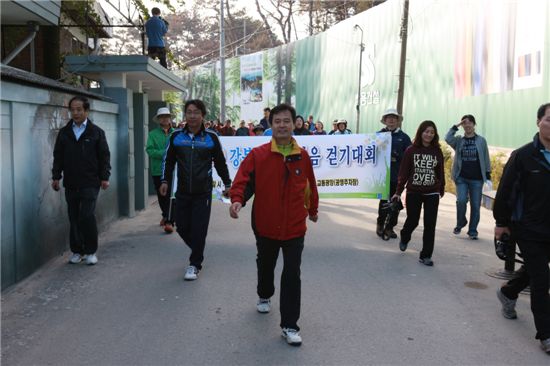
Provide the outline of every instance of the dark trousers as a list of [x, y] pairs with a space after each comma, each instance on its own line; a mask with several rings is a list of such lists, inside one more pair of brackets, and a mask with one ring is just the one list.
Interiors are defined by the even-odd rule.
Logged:
[[516, 270], [517, 277], [511, 279], [504, 284], [501, 288], [501, 292], [508, 298], [513, 300], [517, 299], [520, 293], [528, 286], [529, 286], [530, 278], [524, 266], [522, 266], [517, 272]]
[[65, 189], [65, 197], [66, 199], [70, 224], [70, 248], [73, 253], [84, 255], [96, 253], [98, 246], [98, 233], [95, 215], [95, 207], [99, 191], [99, 187], [93, 187], [95, 188]]
[[161, 176], [152, 176], [160, 208], [161, 208], [162, 216], [165, 220], [165, 222], [173, 223], [174, 212], [170, 216], [170, 206], [171, 202], [170, 198], [171, 192], [171, 186], [169, 185], [168, 189], [168, 193], [164, 196], [161, 195], [159, 190], [161, 183]]
[[280, 285], [280, 300], [281, 328], [291, 328], [297, 330], [301, 329], [296, 325], [300, 316], [301, 298], [301, 272], [300, 268], [301, 264], [301, 257], [304, 246], [304, 237], [282, 241], [256, 236], [257, 254], [257, 264], [258, 280], [257, 293], [260, 298], [267, 299], [271, 298], [275, 292], [274, 281], [274, 273], [280, 249], [282, 249], [283, 255], [283, 268]]
[[518, 245], [522, 253], [527, 273], [530, 278], [531, 308], [534, 318], [535, 326], [537, 331], [536, 338], [542, 340], [550, 338], [550, 296], [549, 292], [550, 284], [550, 271], [549, 267], [550, 259], [550, 241], [537, 241], [523, 240], [518, 237]]
[[177, 231], [180, 236], [191, 250], [191, 254], [189, 258], [190, 264], [201, 270], [204, 257], [205, 242], [207, 234], [211, 210], [212, 193], [209, 192], [201, 194], [176, 194], [176, 216], [175, 216]]
[[148, 47], [148, 56], [153, 59], [159, 58], [159, 63], [165, 68], [167, 68], [166, 53], [166, 51], [164, 47]]
[[[388, 213], [388, 211], [382, 209], [383, 205], [387, 203], [389, 201], [387, 200], [380, 200], [379, 205], [378, 212], [377, 225], [381, 226], [384, 225], [384, 222]], [[388, 228], [392, 229], [397, 225], [398, 217], [399, 213], [398, 213], [392, 217], [390, 223], [389, 222], [390, 227]], [[397, 182], [390, 182], [390, 189], [389, 196], [390, 198], [395, 194], [396, 190]]]
[[439, 194], [433, 194], [425, 195], [418, 193], [411, 193], [406, 194], [406, 207], [407, 217], [403, 227], [400, 233], [402, 242], [407, 243], [410, 241], [412, 233], [418, 225], [422, 208], [424, 205], [424, 220], [423, 243], [423, 247], [420, 253], [420, 258], [431, 258], [434, 248], [435, 229], [436, 225], [439, 201]]

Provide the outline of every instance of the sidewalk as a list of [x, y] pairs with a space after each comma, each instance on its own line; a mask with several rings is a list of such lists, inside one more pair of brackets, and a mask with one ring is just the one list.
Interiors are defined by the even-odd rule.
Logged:
[[[7, 365], [312, 365], [356, 365], [375, 364], [410, 365], [549, 365], [550, 358], [539, 349], [527, 295], [520, 296], [517, 307], [519, 318], [511, 321], [502, 317], [495, 291], [501, 281], [486, 275], [486, 271], [503, 268], [503, 263], [495, 256], [492, 241], [492, 212], [483, 209], [478, 242], [451, 233], [455, 222], [454, 196], [448, 193], [440, 204], [434, 256], [435, 267], [429, 268], [418, 263], [422, 225], [415, 231], [407, 252], [400, 253], [397, 240], [383, 241], [374, 234], [377, 200], [322, 200], [318, 224], [309, 222], [302, 265], [302, 315], [300, 321], [304, 343], [301, 348], [289, 347], [280, 336], [278, 305], [278, 274], [272, 312], [266, 315], [255, 312], [256, 292], [255, 246], [250, 226], [250, 206], [244, 207], [238, 220], [229, 219], [227, 205], [214, 201], [203, 270], [196, 282], [183, 282], [189, 251], [177, 234], [164, 235], [158, 225], [159, 211], [156, 203], [134, 218], [117, 221], [101, 237], [97, 266], [67, 265], [68, 255], [54, 260], [29, 278], [2, 293], [2, 364]], [[402, 212], [399, 227], [406, 217]], [[282, 257], [276, 271], [281, 270]]]

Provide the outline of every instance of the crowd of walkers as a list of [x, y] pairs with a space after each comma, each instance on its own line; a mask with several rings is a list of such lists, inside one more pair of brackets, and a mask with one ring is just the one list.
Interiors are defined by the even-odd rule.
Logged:
[[[241, 120], [236, 129], [231, 119], [226, 119], [224, 123], [219, 120], [204, 120], [205, 129], [215, 133], [219, 136], [272, 136], [272, 132], [268, 121], [271, 110], [270, 108], [265, 108], [263, 117], [258, 124]], [[344, 119], [337, 119], [333, 121], [331, 130], [327, 132], [324, 127], [324, 123], [320, 121], [313, 123], [313, 115], [310, 115], [306, 121], [302, 115], [297, 115], [294, 129], [293, 130], [293, 135], [301, 136], [314, 135], [352, 134], [351, 130], [347, 128], [347, 121]], [[179, 128], [183, 128], [188, 122], [184, 121], [176, 125]]]
[[[201, 100], [188, 100], [184, 107], [186, 123], [174, 130], [169, 108], [161, 107], [153, 119], [159, 125], [149, 133], [146, 150], [151, 160], [151, 171], [162, 214], [161, 225], [167, 234], [176, 231], [191, 251], [184, 279], [190, 281], [197, 279], [202, 267], [211, 210], [213, 184], [212, 171], [213, 165], [224, 184], [222, 195], [231, 200], [229, 216], [236, 219], [252, 195], [252, 230], [256, 238], [258, 279], [256, 308], [261, 314], [270, 312], [274, 286], [274, 272], [279, 252], [283, 253], [283, 268], [280, 293], [280, 307], [282, 335], [290, 345], [300, 345], [302, 341], [298, 324], [301, 294], [300, 267], [306, 229], [306, 219], [317, 223], [319, 200], [313, 168], [308, 153], [296, 141], [293, 136], [326, 134], [320, 121], [313, 125], [313, 115], [306, 120], [287, 103], [265, 110], [259, 125], [247, 126], [243, 120], [235, 132], [229, 119], [222, 126], [205, 121], [206, 107]], [[550, 189], [550, 102], [538, 108], [536, 119], [538, 131], [531, 142], [513, 152], [505, 167], [496, 196], [493, 214], [496, 222], [495, 239], [502, 239], [505, 233], [518, 243], [525, 265], [521, 276], [505, 284], [497, 293], [505, 318], [516, 319], [515, 305], [518, 293], [529, 284], [531, 291], [531, 306], [541, 347], [550, 355], [550, 297], [549, 293], [550, 233]], [[406, 252], [423, 210], [424, 223], [419, 263], [432, 267], [439, 202], [445, 191], [444, 160], [436, 124], [428, 119], [420, 123], [412, 140], [401, 128], [403, 117], [395, 108], [389, 108], [381, 116], [382, 132], [391, 133], [390, 193], [387, 200], [380, 201], [375, 233], [386, 240], [399, 238], [399, 250]], [[104, 132], [88, 118], [90, 105], [86, 98], [77, 96], [68, 103], [72, 119], [59, 132], [53, 152], [52, 188], [58, 192], [62, 179], [69, 213], [71, 254], [69, 262], [75, 264], [85, 261], [89, 266], [97, 263], [98, 235], [94, 212], [99, 189], [109, 189], [110, 155]], [[491, 167], [486, 139], [476, 133], [476, 118], [468, 113], [450, 127], [444, 139], [455, 151], [451, 176], [457, 187], [455, 236], [468, 225], [467, 237], [477, 241], [482, 186], [491, 180]], [[232, 183], [219, 136], [250, 136], [251, 132], [255, 135], [272, 135], [271, 141], [252, 149], [242, 162]], [[395, 230], [399, 212], [385, 209], [391, 203], [400, 203], [405, 191], [406, 219], [398, 236]], [[351, 134], [344, 119], [333, 122], [332, 134]], [[170, 194], [174, 175], [178, 177], [175, 189], [175, 205], [171, 205]], [[469, 221], [466, 217], [468, 200], [470, 204]], [[463, 135], [457, 136], [458, 128], [463, 128]]]

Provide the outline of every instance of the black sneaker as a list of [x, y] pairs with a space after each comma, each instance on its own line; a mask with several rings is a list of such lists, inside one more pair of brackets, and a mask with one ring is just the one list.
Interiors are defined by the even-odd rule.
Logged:
[[401, 241], [399, 243], [399, 249], [403, 252], [405, 252], [407, 248], [408, 244], [409, 243], [403, 243], [405, 242]]
[[453, 230], [453, 234], [457, 235], [460, 234], [461, 230], [461, 228], [457, 227], [456, 226]]
[[392, 230], [390, 232], [390, 238], [395, 239], [398, 237], [396, 232]]
[[432, 259], [427, 257], [425, 258], [421, 258], [420, 257], [419, 262], [427, 266], [433, 266], [434, 264], [435, 263], [431, 260]]

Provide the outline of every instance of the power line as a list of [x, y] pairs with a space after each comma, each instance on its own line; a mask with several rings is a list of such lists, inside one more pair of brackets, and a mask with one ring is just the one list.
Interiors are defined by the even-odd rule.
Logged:
[[[267, 29], [260, 31], [259, 30], [264, 26], [259, 26], [254, 32], [231, 43], [225, 45], [224, 50], [224, 52], [227, 52], [227, 56], [228, 55], [232, 54], [226, 50], [233, 45], [234, 45], [241, 42], [246, 39], [245, 43], [246, 42], [247, 42], [256, 34], [260, 34], [268, 31]], [[217, 52], [220, 50], [216, 49], [212, 51], [199, 56], [185, 62], [185, 66], [186, 65], [200, 59]]]

